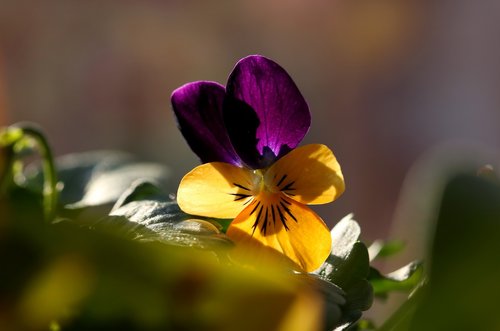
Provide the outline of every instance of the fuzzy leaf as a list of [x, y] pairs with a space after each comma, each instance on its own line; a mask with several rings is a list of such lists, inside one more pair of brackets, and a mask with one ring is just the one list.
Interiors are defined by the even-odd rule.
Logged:
[[340, 287], [346, 294], [346, 302], [342, 309], [342, 321], [335, 330], [344, 330], [357, 321], [362, 316], [362, 311], [366, 310], [371, 306], [373, 299], [373, 291], [371, 286], [367, 279], [370, 269], [369, 264], [368, 251], [365, 245], [358, 241], [360, 233], [360, 228], [358, 224], [352, 217], [352, 215], [348, 215], [341, 220], [331, 231], [332, 239], [332, 251], [326, 262], [317, 270], [314, 273]]
[[109, 216], [122, 217], [126, 219], [131, 223], [141, 225], [153, 233], [143, 231], [142, 227], [134, 228], [139, 230], [138, 235], [140, 239], [155, 240], [160, 240], [167, 243], [185, 246], [190, 246], [202, 248], [227, 247], [233, 243], [225, 235], [220, 232], [220, 226], [216, 223], [208, 219], [198, 218], [182, 212], [175, 201], [162, 202], [151, 200], [143, 200], [141, 201], [132, 201], [114, 210]]

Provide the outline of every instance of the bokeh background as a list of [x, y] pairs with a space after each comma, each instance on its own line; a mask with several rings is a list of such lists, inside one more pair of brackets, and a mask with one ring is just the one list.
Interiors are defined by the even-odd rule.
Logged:
[[72, 1], [0, 0], [0, 125], [22, 121], [36, 122], [44, 129], [57, 155], [94, 149], [118, 149], [136, 154], [140, 159], [160, 162], [172, 168], [171, 190], [175, 191], [179, 179], [198, 163], [177, 129], [170, 107], [170, 93], [178, 86], [194, 80], [215, 80], [223, 84], [237, 60], [249, 54], [262, 54], [280, 63], [293, 77], [309, 104], [313, 115], [313, 124], [304, 143], [325, 143], [333, 149], [343, 168], [348, 190], [337, 202], [317, 209], [330, 226], [351, 211], [361, 224], [365, 241], [388, 237], [405, 177], [412, 165], [435, 146], [452, 141], [500, 150], [500, 30], [500, 2], [495, 0], [475, 0], [434, 1], [416, 0], [262, 0], [245, 1], [129, 0]]

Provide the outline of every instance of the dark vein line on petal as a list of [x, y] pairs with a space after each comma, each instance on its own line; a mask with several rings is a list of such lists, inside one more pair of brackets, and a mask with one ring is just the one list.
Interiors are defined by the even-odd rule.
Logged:
[[255, 208], [254, 209], [250, 214], [250, 216], [260, 204], [260, 208], [257, 215], [256, 219], [253, 225], [252, 226], [253, 229], [252, 234], [253, 235], [258, 225], [262, 211], [263, 207], [259, 202]]
[[286, 185], [286, 186], [281, 189], [281, 191], [284, 191], [295, 190], [295, 188], [292, 188], [292, 185], [296, 182], [294, 181], [291, 182]]
[[287, 176], [285, 173], [281, 178], [276, 185], [278, 187], [279, 189], [279, 187], [284, 180]]
[[231, 193], [229, 194], [235, 196], [235, 197], [234, 201], [238, 201], [249, 197], [251, 196], [247, 194], [235, 193]]
[[260, 205], [261, 203], [262, 202], [258, 201], [254, 208], [252, 210], [249, 214], [249, 216], [253, 214]]
[[273, 225], [275, 226], [276, 223], [275, 218], [275, 207], [277, 207], [273, 204], [271, 208], [272, 215]]
[[242, 185], [237, 183], [234, 183], [232, 184], [244, 190], [249, 191], [250, 191], [250, 189]]
[[281, 210], [280, 206], [277, 206], [277, 208], [280, 218], [280, 220], [287, 231], [288, 231], [288, 227], [286, 223], [286, 217]]
[[291, 205], [291, 202], [288, 201], [282, 197], [281, 198], [280, 197], [281, 201], [289, 205]]
[[256, 221], [257, 222], [260, 220], [262, 212], [264, 206], [262, 205], [261, 205], [257, 214]]
[[266, 206], [264, 212], [264, 218], [262, 226], [262, 231], [265, 236], [268, 224], [268, 216], [269, 208], [270, 207]]
[[298, 222], [296, 218], [287, 206], [281, 202], [280, 203], [281, 205], [286, 212], [296, 223]]

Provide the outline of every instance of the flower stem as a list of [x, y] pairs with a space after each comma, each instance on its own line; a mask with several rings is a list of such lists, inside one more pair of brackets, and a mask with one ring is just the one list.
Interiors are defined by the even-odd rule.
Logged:
[[57, 175], [52, 152], [50, 147], [44, 135], [37, 129], [31, 126], [25, 126], [21, 128], [25, 134], [33, 139], [37, 142], [40, 155], [41, 155], [44, 181], [43, 186], [43, 203], [45, 220], [48, 222], [52, 222], [55, 216], [58, 201], [57, 180]]
[[[42, 164], [43, 176], [43, 189], [42, 193], [43, 199], [43, 208], [45, 221], [49, 223], [53, 221], [55, 217], [58, 200], [57, 181], [57, 175], [52, 152], [48, 143], [45, 137], [41, 131], [33, 125], [28, 123], [19, 123], [9, 127], [2, 132], [2, 136], [0, 140], [1, 145], [5, 147], [10, 145], [10, 149], [15, 154], [20, 154], [26, 145], [30, 145], [33, 141], [40, 155]], [[15, 163], [16, 155], [11, 155], [8, 160], [7, 168], [12, 168]], [[6, 171], [13, 171], [11, 169]]]

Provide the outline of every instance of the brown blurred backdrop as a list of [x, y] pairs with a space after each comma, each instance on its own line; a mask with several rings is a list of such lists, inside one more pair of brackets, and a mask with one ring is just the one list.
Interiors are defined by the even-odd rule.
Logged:
[[368, 241], [388, 234], [405, 174], [418, 157], [432, 146], [447, 140], [471, 141], [498, 149], [500, 145], [500, 61], [500, 2], [495, 0], [414, 1], [392, 0], [325, 0], [181, 1], [141, 0], [68, 1], [2, 0], [0, 4], [0, 121], [2, 125], [24, 120], [37, 122], [44, 128], [57, 154], [93, 149], [114, 148], [134, 153], [144, 160], [160, 161], [174, 170], [173, 191], [182, 175], [198, 163], [177, 130], [170, 109], [169, 97], [172, 90], [184, 83], [196, 80], [214, 80], [223, 83], [237, 60], [249, 54], [262, 54], [276, 60], [290, 73], [308, 101], [313, 115], [313, 125], [304, 143], [318, 142], [330, 145], [343, 167], [347, 188], [346, 193], [337, 202], [317, 209], [331, 226], [345, 214], [354, 212]]

